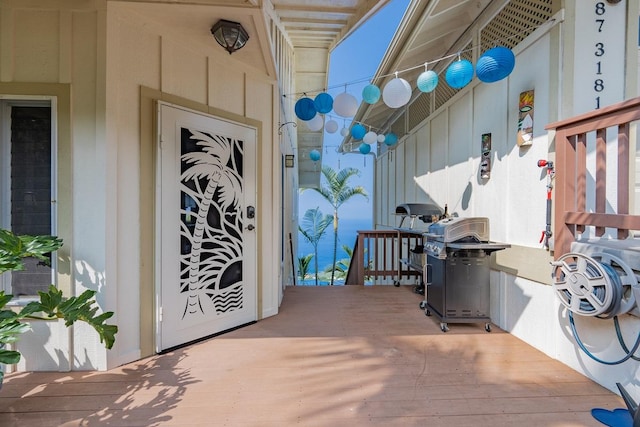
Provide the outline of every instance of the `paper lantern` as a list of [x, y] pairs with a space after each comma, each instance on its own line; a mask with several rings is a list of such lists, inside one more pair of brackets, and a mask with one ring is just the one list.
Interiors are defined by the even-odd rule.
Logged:
[[487, 50], [478, 60], [476, 66], [476, 74], [479, 80], [486, 83], [491, 83], [496, 82], [505, 78], [513, 71], [515, 64], [515, 56], [511, 50], [505, 47], [500, 46]]
[[333, 105], [334, 112], [342, 117], [352, 117], [356, 114], [358, 107], [358, 100], [352, 95], [344, 92], [335, 97]]
[[359, 146], [359, 149], [360, 153], [365, 155], [371, 152], [371, 147], [369, 144], [363, 143]]
[[474, 71], [473, 66], [470, 61], [463, 59], [454, 62], [446, 69], [445, 79], [449, 86], [455, 89], [461, 89], [472, 81]]
[[380, 90], [377, 85], [372, 84], [368, 84], [370, 85], [365, 86], [362, 92], [363, 101], [369, 104], [374, 104], [378, 102], [380, 98], [381, 94]]
[[343, 127], [340, 132], [341, 136], [345, 137], [349, 135], [349, 129], [345, 127]]
[[327, 93], [323, 92], [317, 95], [314, 100], [314, 105], [317, 112], [323, 114], [329, 113], [333, 108], [333, 100], [332, 96]]
[[366, 132], [366, 130], [364, 126], [360, 124], [357, 124], [352, 127], [351, 132], [351, 136], [356, 140], [360, 140], [365, 136]]
[[374, 144], [377, 140], [377, 134], [371, 130], [364, 135], [363, 140], [366, 144]]
[[407, 104], [410, 100], [412, 92], [410, 84], [404, 79], [396, 77], [387, 83], [384, 88], [382, 96], [385, 104], [391, 108], [398, 108]]
[[324, 124], [324, 121], [322, 116], [318, 114], [317, 114], [310, 120], [305, 122], [306, 125], [310, 131], [317, 131], [321, 130]]
[[314, 149], [310, 151], [309, 156], [312, 161], [317, 161], [320, 159], [321, 155], [319, 151]]
[[294, 108], [296, 116], [301, 120], [306, 121], [311, 120], [317, 113], [314, 102], [313, 100], [307, 97], [304, 97], [299, 99], [296, 103]]
[[435, 89], [438, 84], [439, 80], [438, 74], [432, 70], [427, 70], [420, 74], [417, 80], [417, 86], [420, 91], [427, 93], [431, 92]]
[[331, 119], [325, 123], [325, 131], [331, 134], [335, 133], [338, 129], [338, 124], [335, 120]]
[[396, 134], [392, 133], [388, 133], [390, 134], [387, 134], [384, 143], [388, 146], [392, 146], [396, 144], [398, 139]]
[[377, 142], [382, 143], [386, 140], [386, 135], [382, 134], [378, 134], [377, 137]]

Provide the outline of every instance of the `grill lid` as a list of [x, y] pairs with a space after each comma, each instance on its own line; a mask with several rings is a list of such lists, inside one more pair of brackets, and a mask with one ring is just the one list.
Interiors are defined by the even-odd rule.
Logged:
[[490, 237], [489, 223], [489, 219], [485, 217], [471, 217], [467, 218], [457, 217], [449, 217], [441, 220], [430, 225], [428, 229], [427, 237], [439, 240], [446, 243], [463, 241], [468, 242], [488, 242]]
[[414, 217], [419, 216], [430, 216], [435, 215], [439, 216], [443, 213], [441, 208], [434, 204], [422, 203], [405, 203], [397, 206], [395, 210], [395, 214], [398, 215], [410, 216]]

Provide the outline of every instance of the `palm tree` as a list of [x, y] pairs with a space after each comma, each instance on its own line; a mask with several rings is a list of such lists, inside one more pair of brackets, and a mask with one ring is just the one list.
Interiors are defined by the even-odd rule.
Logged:
[[298, 271], [301, 278], [303, 280], [305, 279], [309, 272], [309, 268], [310, 266], [311, 260], [314, 256], [314, 254], [308, 254], [308, 255], [301, 257], [298, 258]]
[[[190, 139], [195, 140], [199, 150], [186, 153], [180, 157], [186, 166], [181, 175], [181, 191], [198, 206], [193, 234], [186, 229], [186, 223], [182, 223], [182, 235], [191, 242], [190, 253], [183, 255], [184, 268], [188, 270], [188, 280], [181, 279], [181, 284], [188, 292], [183, 318], [188, 314], [205, 313], [200, 299], [203, 288], [218, 287], [214, 284], [219, 278], [219, 273], [229, 263], [233, 262], [241, 248], [241, 226], [238, 215], [229, 215], [228, 208], [235, 212], [238, 202], [238, 196], [241, 192], [242, 184], [232, 154], [238, 145], [238, 141], [219, 135], [211, 135], [191, 129]], [[202, 262], [203, 244], [206, 240], [215, 240], [218, 245], [215, 255]], [[217, 211], [216, 216], [221, 220], [220, 229], [213, 230], [207, 219], [213, 209]], [[223, 229], [227, 232], [232, 231], [233, 236], [223, 239]], [[191, 218], [191, 211], [182, 211], [184, 218]], [[192, 186], [185, 185], [191, 180]], [[216, 295], [211, 295], [212, 301]], [[217, 200], [213, 199], [217, 193]]]
[[[368, 195], [366, 191], [362, 186], [350, 187], [348, 185], [349, 178], [360, 175], [360, 171], [355, 168], [347, 168], [337, 171], [326, 165], [322, 166], [322, 173], [327, 185], [320, 188], [310, 188], [319, 193], [333, 208], [333, 224], [334, 234], [333, 257], [333, 267], [331, 278], [330, 285], [334, 285], [336, 259], [337, 255], [338, 229], [338, 211], [341, 206], [352, 197], [358, 195], [363, 195], [368, 201]], [[300, 190], [305, 191], [307, 187]]]
[[314, 248], [314, 253], [315, 257], [314, 261], [315, 267], [315, 285], [318, 286], [318, 249], [317, 249], [319, 241], [332, 221], [332, 216], [328, 214], [327, 215], [323, 215], [318, 206], [314, 209], [308, 209], [305, 213], [302, 222], [305, 228], [298, 226], [299, 231], [308, 242], [311, 243]]
[[[353, 250], [350, 246], [343, 244], [342, 247], [343, 251], [347, 254], [347, 258], [343, 258], [337, 261], [334, 268], [335, 272], [336, 272], [335, 277], [338, 279], [345, 279], [350, 266], [350, 264], [353, 254]], [[329, 273], [332, 268], [330, 265], [324, 272]]]

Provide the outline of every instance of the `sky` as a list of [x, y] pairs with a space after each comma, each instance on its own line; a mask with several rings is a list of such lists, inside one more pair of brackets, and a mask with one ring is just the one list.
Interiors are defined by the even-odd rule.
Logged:
[[[373, 77], [407, 7], [409, 0], [393, 0], [333, 50], [330, 60], [327, 91], [334, 97], [344, 91], [344, 85], [348, 84], [346, 90], [361, 103], [362, 99], [362, 89], [369, 83], [368, 79]], [[337, 149], [343, 138], [339, 131], [333, 134], [325, 132], [321, 163], [338, 170], [348, 167], [358, 168], [361, 172], [360, 176], [354, 176], [348, 182], [351, 187], [363, 186], [369, 195], [369, 200], [359, 196], [353, 197], [340, 208], [340, 219], [363, 217], [364, 213], [372, 218], [373, 168], [375, 160], [374, 155], [350, 154], [338, 154]], [[314, 191], [307, 190], [299, 195], [299, 218], [303, 217], [306, 210], [319, 206], [323, 214], [331, 214], [331, 206]], [[351, 120], [335, 117], [340, 129], [345, 126], [351, 128]]]

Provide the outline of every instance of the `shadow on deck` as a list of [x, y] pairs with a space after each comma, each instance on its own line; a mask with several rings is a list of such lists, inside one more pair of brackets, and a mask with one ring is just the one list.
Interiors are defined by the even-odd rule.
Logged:
[[280, 314], [246, 327], [161, 356], [155, 356], [105, 372], [37, 373], [10, 373], [0, 393], [0, 426], [242, 426], [281, 427], [294, 425], [319, 426], [599, 426], [590, 414], [591, 408], [624, 408], [622, 398], [496, 327], [488, 334], [481, 324], [455, 324], [448, 333], [442, 333], [436, 320], [425, 316], [418, 306], [422, 298], [406, 286], [339, 286], [333, 287], [290, 287], [286, 291]]

